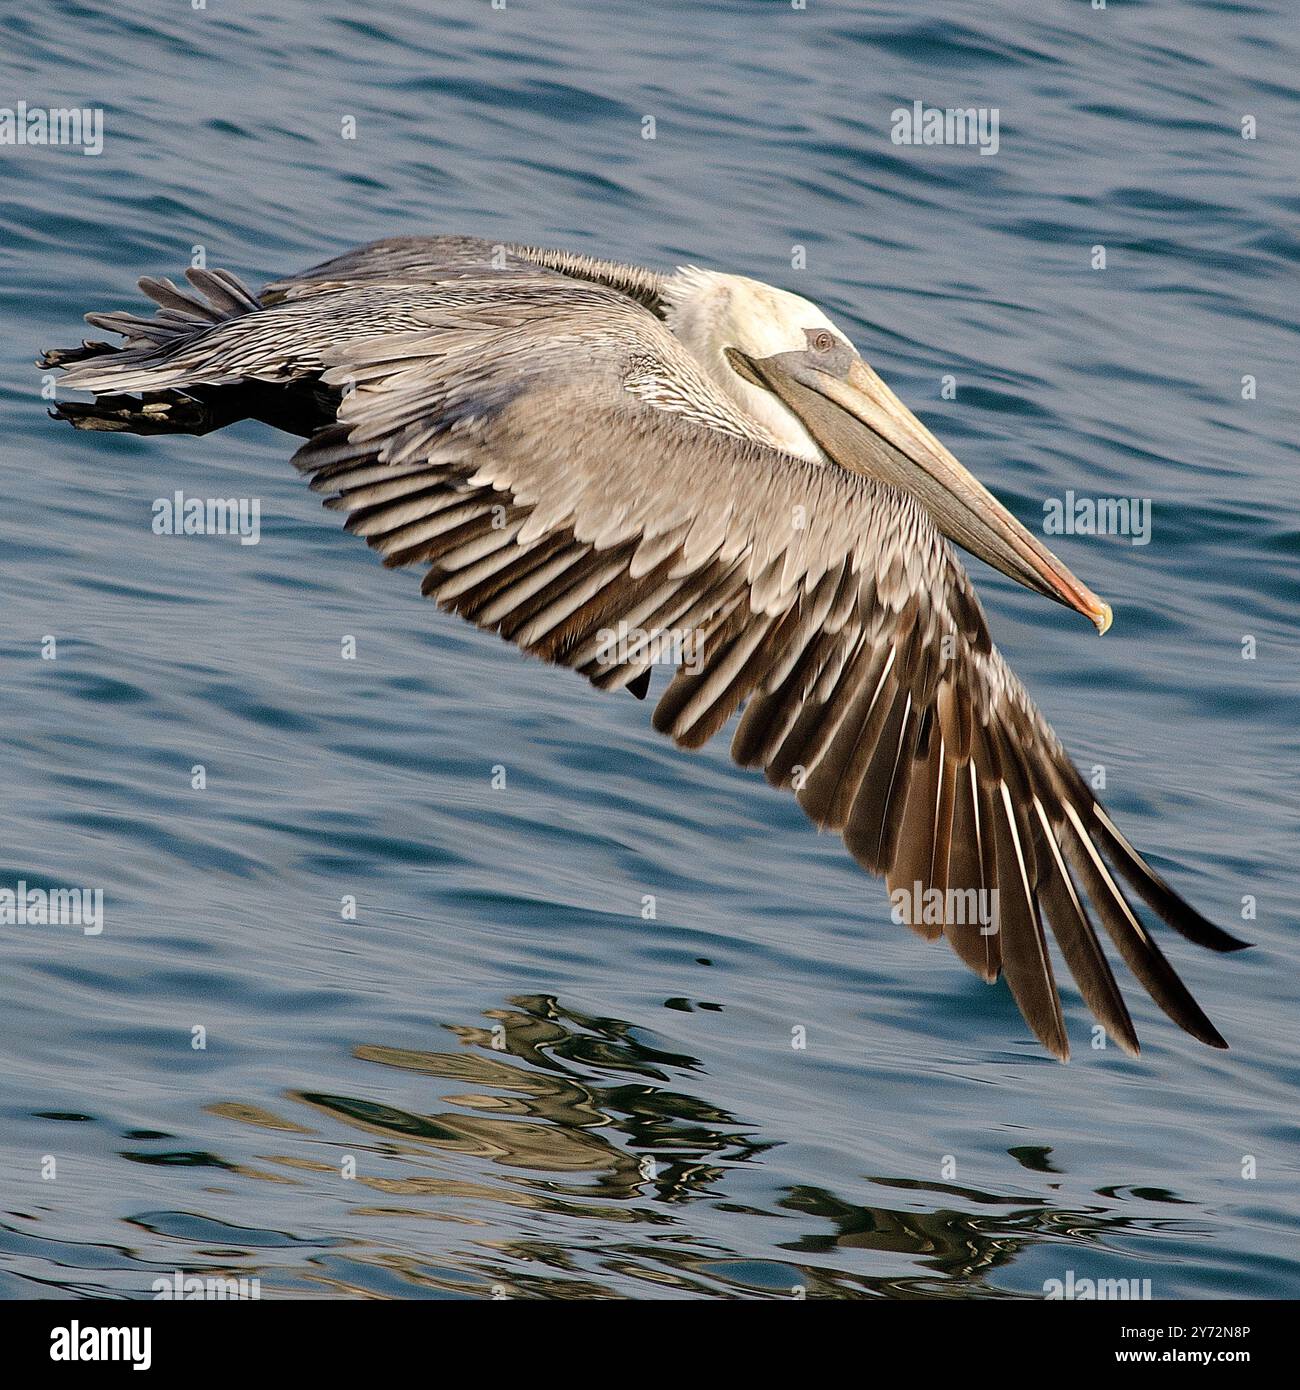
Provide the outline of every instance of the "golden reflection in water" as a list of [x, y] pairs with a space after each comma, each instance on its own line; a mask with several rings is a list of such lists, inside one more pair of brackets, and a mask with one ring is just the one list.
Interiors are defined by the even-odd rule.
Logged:
[[[233, 1101], [210, 1107], [211, 1112], [264, 1131], [311, 1141], [296, 1152], [262, 1156], [260, 1162], [336, 1180], [338, 1152], [360, 1153], [343, 1223], [358, 1246], [351, 1279], [321, 1270], [311, 1277], [334, 1293], [377, 1296], [359, 1269], [382, 1270], [410, 1291], [513, 1297], [602, 1298], [623, 1296], [902, 1297], [1016, 1296], [986, 1284], [985, 1277], [1046, 1236], [1092, 1240], [1127, 1223], [1106, 1208], [1068, 1212], [1031, 1200], [905, 1178], [865, 1178], [877, 1188], [907, 1191], [908, 1206], [857, 1205], [820, 1186], [788, 1187], [759, 1208], [728, 1198], [727, 1178], [772, 1148], [731, 1114], [698, 1095], [706, 1079], [698, 1059], [655, 1049], [623, 1020], [591, 1017], [538, 994], [485, 1012], [486, 1025], [450, 1025], [457, 1050], [421, 1050], [366, 1043], [352, 1049], [357, 1058], [428, 1084], [437, 1104], [425, 1113], [354, 1097], [304, 1090], [289, 1095], [313, 1114], [314, 1126]], [[738, 1216], [790, 1224], [789, 1237], [757, 1258], [699, 1237], [685, 1208], [701, 1200]], [[465, 1231], [465, 1243], [429, 1256], [393, 1248], [392, 1229], [422, 1220]], [[1029, 1161], [1017, 1150], [1022, 1167], [1051, 1172], [1045, 1156]], [[937, 1201], [930, 1212], [913, 1210], [920, 1194]], [[263, 1180], [272, 1175], [232, 1164], [242, 1176]]]

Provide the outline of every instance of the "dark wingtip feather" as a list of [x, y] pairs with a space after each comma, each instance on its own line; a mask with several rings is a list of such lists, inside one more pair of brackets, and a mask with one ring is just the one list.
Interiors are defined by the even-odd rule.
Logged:
[[1055, 833], [1040, 801], [1035, 797], [1034, 804], [1037, 817], [1039, 860], [1043, 873], [1039, 888], [1042, 905], [1067, 964], [1090, 1010], [1126, 1054], [1136, 1057], [1140, 1052], [1139, 1041], [1126, 1005], [1062, 857]]
[[1186, 938], [1203, 947], [1224, 953], [1247, 949], [1253, 944], [1233, 936], [1204, 917], [1169, 886], [1143, 859], [1118, 829], [1103, 808], [1094, 802], [1092, 809], [1094, 832], [1106, 851], [1109, 859], [1133, 888], [1164, 922]]
[[1137, 918], [1112, 876], [1073, 806], [1064, 805], [1070, 825], [1062, 845], [1109, 934], [1129, 967], [1160, 1007], [1189, 1034], [1210, 1046], [1225, 1049], [1227, 1045]]

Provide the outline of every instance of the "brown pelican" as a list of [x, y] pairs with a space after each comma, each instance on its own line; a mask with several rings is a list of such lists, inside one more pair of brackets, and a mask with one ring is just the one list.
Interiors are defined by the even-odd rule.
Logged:
[[[671, 275], [567, 253], [450, 236], [377, 241], [252, 294], [225, 271], [190, 270], [195, 297], [166, 280], [142, 279], [157, 315], [87, 314], [126, 340], [46, 353], [42, 363], [97, 399], [51, 412], [82, 428], [201, 433], [250, 416], [308, 437], [293, 461], [390, 566], [424, 565], [423, 594], [546, 661], [570, 666], [601, 688], [644, 695], [665, 634], [688, 634], [652, 722], [681, 746], [699, 748], [742, 707], [732, 756], [794, 794], [817, 827], [839, 830], [852, 857], [921, 909], [899, 915], [925, 938], [946, 937], [961, 959], [989, 982], [1002, 973], [1032, 1032], [1062, 1060], [1069, 1050], [1044, 922], [1088, 1006], [1124, 1050], [1137, 1053], [1135, 1030], [1089, 916], [1089, 903], [1127, 966], [1172, 1019], [1205, 1044], [1226, 1046], [1131, 907], [1119, 878], [1185, 938], [1222, 952], [1245, 945], [1199, 915], [1145, 863], [1097, 801], [991, 641], [977, 596], [949, 541], [1107, 630], [1111, 611], [1001, 505], [899, 400], [813, 303], [750, 279], [687, 267]], [[971, 913], [971, 903], [992, 899], [996, 914]]]

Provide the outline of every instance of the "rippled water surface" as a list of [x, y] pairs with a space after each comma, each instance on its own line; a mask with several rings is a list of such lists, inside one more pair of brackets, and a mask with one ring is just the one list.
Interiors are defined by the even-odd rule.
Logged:
[[[0, 104], [103, 106], [104, 153], [0, 147], [0, 440], [0, 882], [102, 887], [104, 932], [28, 925], [0, 929], [0, 1294], [140, 1297], [171, 1271], [257, 1275], [265, 1296], [487, 1297], [1037, 1297], [1054, 1277], [1150, 1278], [1157, 1296], [1297, 1294], [1296, 922], [1298, 495], [1296, 26], [1289, 4], [865, 4], [744, 0], [611, 6], [596, 0], [355, 4], [54, 2], [5, 15]], [[661, 745], [635, 701], [605, 697], [438, 613], [340, 528], [286, 466], [292, 440], [250, 423], [204, 439], [79, 435], [46, 419], [34, 353], [78, 338], [82, 311], [131, 305], [138, 274], [180, 274], [196, 246], [255, 285], [375, 236], [438, 230], [550, 243], [662, 266], [691, 261], [782, 283], [824, 304], [910, 405], [1030, 524], [1063, 492], [1152, 499], [1152, 542], [1066, 535], [1058, 549], [1117, 612], [1108, 637], [976, 565], [995, 635], [1138, 846], [1209, 914], [1259, 945], [1228, 958], [1161, 936], [1233, 1050], [1203, 1049], [1131, 989], [1143, 1057], [1096, 1049], [1078, 996], [1065, 1000], [1076, 1058], [1062, 1068], [1031, 1040], [1008, 994], [889, 921], [885, 892], [719, 746], [694, 757]], [[152, 535], [151, 502], [174, 492], [261, 499], [261, 544]], [[999, 153], [891, 145], [890, 111], [912, 103], [999, 108]]]

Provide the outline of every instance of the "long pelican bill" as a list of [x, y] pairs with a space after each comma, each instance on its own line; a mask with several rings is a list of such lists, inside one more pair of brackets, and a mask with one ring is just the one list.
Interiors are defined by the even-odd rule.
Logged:
[[800, 371], [800, 382], [778, 358], [745, 361], [754, 374], [794, 412], [829, 456], [842, 467], [889, 483], [916, 497], [950, 540], [1021, 584], [1083, 614], [1104, 634], [1110, 626], [1113, 612], [999, 502], [916, 417], [866, 363], [856, 358], [842, 377], [821, 371]]

